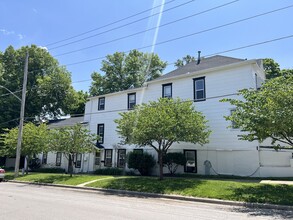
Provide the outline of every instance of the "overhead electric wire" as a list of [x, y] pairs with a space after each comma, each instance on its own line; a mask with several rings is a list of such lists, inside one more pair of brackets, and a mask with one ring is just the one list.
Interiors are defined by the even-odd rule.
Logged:
[[[206, 55], [203, 55], [204, 58], [213, 56], [226, 53], [229, 52], [239, 50], [256, 46], [273, 42], [287, 39], [292, 38], [293, 38], [293, 34], [290, 35], [281, 37], [273, 39], [260, 42], [247, 45], [239, 47], [226, 50], [210, 54]], [[79, 83], [93, 80], [91, 79], [87, 79], [89, 80], [85, 80], [75, 81], [71, 83]], [[174, 64], [176, 63], [174, 62], [170, 63], [168, 63], [167, 66]], [[40, 71], [42, 70], [40, 70], [34, 70], [32, 71], [29, 72]], [[2, 96], [6, 95], [7, 94], [3, 94]], [[141, 71], [137, 71], [135, 72], [139, 72]], [[14, 93], [17, 92], [16, 90]], [[32, 87], [31, 91], [33, 89]], [[9, 94], [11, 93], [6, 93]]]
[[18, 118], [16, 118], [14, 119], [0, 123], [0, 126], [4, 124], [11, 123], [9, 122], [15, 121], [20, 119]]
[[13, 92], [13, 94], [17, 93], [22, 92], [22, 90], [18, 90], [10, 93], [9, 91], [9, 93], [1, 94], [0, 97], [7, 96], [8, 95], [12, 95]]
[[155, 29], [163, 27], [179, 22], [196, 16], [212, 11], [229, 5], [237, 2], [241, 0], [236, 0], [229, 2], [212, 8], [199, 12], [198, 12], [188, 16], [183, 17], [167, 23], [154, 27], [141, 31], [128, 35], [114, 39], [112, 40], [97, 44], [71, 51], [55, 55], [53, 56], [56, 57], [74, 53], [85, 50], [100, 46], [111, 43], [121, 40], [129, 38], [137, 35], [142, 34]]
[[[256, 15], [252, 16], [246, 18], [231, 22], [225, 24], [210, 28], [200, 31], [178, 37], [163, 41], [149, 45], [138, 48], [135, 49], [139, 50], [156, 46], [164, 44], [175, 41], [190, 37], [196, 35], [201, 34], [207, 32], [225, 27], [238, 23], [253, 19], [258, 17], [265, 16], [265, 15], [280, 11], [293, 7], [293, 5], [289, 5], [289, 6], [284, 7], [270, 11]], [[106, 56], [101, 56], [103, 57], [99, 57], [85, 60], [77, 62], [66, 64], [65, 65], [65, 66], [69, 66], [74, 65], [85, 63], [95, 61], [106, 58]], [[129, 52], [132, 50], [127, 50], [129, 51], [123, 51], [125, 52]]]
[[93, 29], [88, 31], [83, 32], [79, 34], [75, 35], [71, 37], [65, 38], [65, 39], [53, 42], [46, 45], [45, 45], [46, 47], [49, 46], [53, 45], [69, 40], [79, 37], [84, 35], [95, 31], [112, 25], [126, 20], [137, 16], [141, 14], [145, 13], [149, 11], [151, 11], [156, 8], [163, 6], [161, 5], [166, 5], [175, 1], [177, 0], [172, 0], [165, 3], [151, 8], [137, 13], [126, 17], [115, 21], [99, 27]]
[[69, 45], [86, 40], [94, 37], [97, 36], [113, 31], [119, 29], [123, 28], [136, 23], [147, 19], [154, 16], [158, 15], [162, 13], [164, 13], [183, 6], [193, 2], [196, 0], [191, 0], [187, 2], [186, 2], [168, 9], [164, 10], [161, 12], [155, 13], [146, 17], [141, 18], [139, 19], [125, 24], [108, 30], [102, 32], [77, 40], [64, 44], [54, 47], [50, 48], [49, 46], [49, 50], [53, 50], [59, 48]]
[[274, 39], [261, 42], [248, 45], [236, 48], [223, 51], [220, 52], [207, 55], [204, 57], [209, 57], [219, 54], [221, 54], [229, 52], [243, 49], [256, 46], [264, 44], [273, 42], [282, 40], [286, 39], [291, 38], [293, 37], [293, 35], [287, 35], [289, 36], [279, 37], [281, 38], [276, 38]]

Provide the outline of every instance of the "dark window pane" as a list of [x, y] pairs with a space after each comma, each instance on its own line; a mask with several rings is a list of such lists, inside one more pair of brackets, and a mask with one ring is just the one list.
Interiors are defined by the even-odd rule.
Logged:
[[196, 83], [196, 90], [203, 90], [204, 88], [204, 82], [201, 78], [201, 80], [197, 80]]
[[112, 150], [105, 150], [105, 161], [104, 165], [108, 167], [111, 167], [112, 165]]
[[168, 85], [163, 85], [163, 98], [172, 98], [172, 84], [166, 84]]
[[104, 124], [98, 124], [97, 127], [97, 135], [101, 136], [100, 137], [99, 141], [98, 142], [98, 143], [103, 144], [104, 142]]
[[204, 96], [204, 92], [202, 89], [201, 91], [197, 91], [196, 94], [196, 99], [204, 99], [205, 97]]
[[105, 97], [101, 97], [103, 98], [99, 98], [98, 105], [98, 110], [104, 110], [105, 108]]
[[134, 93], [130, 94], [128, 94], [128, 109], [133, 109], [136, 104], [136, 94]]

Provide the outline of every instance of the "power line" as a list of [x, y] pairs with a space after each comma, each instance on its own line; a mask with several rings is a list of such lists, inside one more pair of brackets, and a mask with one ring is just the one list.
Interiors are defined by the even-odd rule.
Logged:
[[[292, 35], [285, 36], [278, 38], [273, 39], [260, 42], [243, 46], [222, 51], [206, 55], [203, 55], [203, 57], [209, 57], [217, 55], [222, 54], [229, 52], [243, 49], [252, 47], [269, 43], [282, 40], [288, 39], [293, 37], [293, 33]], [[91, 81], [93, 79], [88, 79], [86, 80], [75, 81], [71, 84], [85, 82], [87, 81]], [[167, 66], [170, 65], [177, 63], [175, 62], [171, 62], [173, 63], [168, 63]], [[11, 94], [9, 93], [5, 93], [7, 94], [3, 94], [2, 96]], [[31, 88], [30, 90], [36, 89], [37, 87], [36, 85], [35, 88]], [[36, 71], [41, 71], [39, 70], [33, 70]], [[20, 91], [16, 91], [14, 93], [18, 92]], [[137, 71], [135, 72], [139, 72], [141, 71]]]
[[65, 39], [53, 42], [46, 45], [45, 45], [46, 47], [49, 46], [53, 45], [69, 40], [79, 37], [84, 35], [95, 31], [112, 25], [129, 19], [130, 18], [135, 17], [141, 14], [145, 13], [149, 11], [151, 11], [156, 8], [163, 6], [161, 5], [166, 5], [175, 1], [176, 0], [172, 0], [165, 3], [151, 8], [137, 13], [127, 17], [115, 21], [99, 27], [93, 29], [79, 34], [75, 35], [71, 37], [65, 38]]
[[[225, 27], [238, 23], [253, 19], [258, 17], [265, 16], [265, 15], [280, 11], [293, 7], [293, 5], [290, 5], [288, 6], [270, 11], [256, 15], [228, 23], [214, 27], [200, 31], [185, 35], [167, 40], [163, 41], [153, 44], [145, 46], [138, 48], [135, 49], [140, 50], [164, 44], [175, 41], [183, 39], [189, 37], [207, 32]], [[104, 57], [99, 57], [81, 61], [73, 63], [65, 64], [65, 66], [70, 66], [85, 63], [95, 61], [106, 58], [106, 56], [102, 56]], [[127, 50], [129, 51], [123, 51], [125, 52], [129, 52], [132, 50]]]
[[4, 124], [6, 124], [20, 119], [18, 118], [16, 118], [14, 119], [0, 123], [0, 126]]
[[56, 57], [74, 53], [85, 50], [100, 46], [118, 41], [132, 37], [140, 34], [148, 32], [155, 29], [163, 27], [179, 22], [196, 16], [212, 11], [229, 5], [237, 2], [241, 0], [236, 0], [229, 2], [212, 8], [199, 12], [198, 12], [188, 16], [183, 17], [167, 23], [154, 27], [128, 35], [114, 39], [112, 40], [97, 44], [71, 51], [55, 55], [53, 56]]
[[243, 49], [256, 46], [269, 43], [282, 40], [286, 39], [291, 38], [293, 37], [293, 35], [290, 35], [286, 36], [274, 39], [261, 42], [248, 45], [236, 48], [223, 51], [220, 52], [207, 55], [204, 57], [209, 57], [219, 54], [221, 54], [229, 52]]
[[131, 22], [114, 28], [98, 33], [87, 37], [64, 44], [54, 47], [48, 49], [51, 50], [52, 50], [69, 45], [86, 40], [94, 37], [97, 36], [122, 28], [136, 23], [147, 19], [151, 17], [153, 17], [162, 13], [164, 13], [168, 11], [170, 11], [183, 6], [191, 3], [195, 1], [196, 0], [191, 0], [187, 2], [186, 2], [168, 9], [165, 10], [161, 12], [155, 13], [149, 16], [145, 17], [142, 18]]
[[10, 93], [7, 93], [0, 95], [0, 97], [11, 95], [12, 95], [13, 92], [13, 94], [21, 92], [23, 90], [18, 90]]

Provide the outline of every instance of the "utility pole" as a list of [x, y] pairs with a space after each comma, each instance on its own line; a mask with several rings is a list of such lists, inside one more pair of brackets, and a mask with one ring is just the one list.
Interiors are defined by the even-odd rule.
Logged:
[[26, 55], [24, 71], [23, 85], [22, 92], [21, 106], [20, 117], [19, 127], [18, 134], [18, 139], [16, 152], [15, 171], [15, 176], [16, 178], [19, 174], [19, 169], [21, 152], [21, 148], [23, 132], [23, 128], [24, 114], [25, 108], [26, 90], [27, 81], [28, 69], [28, 62], [29, 54], [27, 51]]

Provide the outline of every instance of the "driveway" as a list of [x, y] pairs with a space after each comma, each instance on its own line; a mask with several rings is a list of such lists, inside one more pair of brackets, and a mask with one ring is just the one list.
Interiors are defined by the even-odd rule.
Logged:
[[1, 203], [0, 214], [0, 219], [7, 219], [22, 220], [26, 219], [35, 220], [54, 220], [79, 219], [77, 220], [102, 219], [149, 219], [153, 220], [160, 219], [177, 220], [182, 219], [186, 220], [191, 219], [221, 219], [225, 220], [232, 219], [293, 219], [293, 211], [262, 209], [256, 209], [219, 205], [204, 203], [190, 202], [162, 199], [125, 196], [109, 194], [97, 192], [58, 188], [25, 184], [8, 183], [0, 183], [0, 199]]

